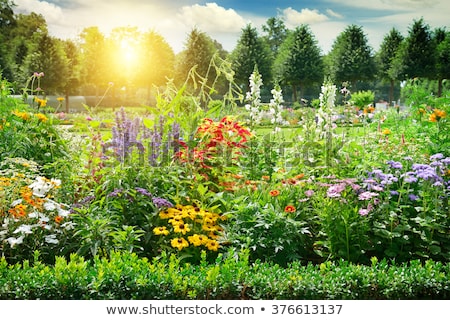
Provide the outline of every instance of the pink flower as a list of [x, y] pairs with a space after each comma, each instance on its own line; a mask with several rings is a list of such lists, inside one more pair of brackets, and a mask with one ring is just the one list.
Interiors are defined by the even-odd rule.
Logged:
[[362, 216], [363, 216], [367, 215], [370, 211], [371, 210], [362, 208], [360, 209], [359, 209], [358, 213]]
[[305, 195], [308, 197], [312, 197], [314, 194], [315, 193], [314, 190], [307, 190], [306, 192], [305, 190]]
[[87, 116], [86, 119], [88, 121], [92, 121], [93, 119], [89, 116]]

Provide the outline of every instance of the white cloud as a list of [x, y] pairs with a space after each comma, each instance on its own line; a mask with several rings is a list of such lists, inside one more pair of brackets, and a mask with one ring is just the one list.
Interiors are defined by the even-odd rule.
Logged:
[[328, 15], [329, 16], [340, 19], [344, 18], [343, 15], [340, 14], [330, 9], [327, 9], [326, 12]]
[[195, 26], [205, 32], [239, 32], [246, 24], [245, 20], [233, 9], [226, 9], [214, 3], [206, 3], [206, 5], [200, 5], [196, 4], [191, 6], [183, 6], [180, 11], [177, 17], [181, 21], [188, 27], [193, 27]]
[[19, 13], [23, 13], [28, 14], [32, 12], [39, 13], [37, 14], [42, 14], [45, 18], [48, 24], [52, 23], [56, 23], [63, 19], [63, 14], [62, 9], [58, 6], [52, 3], [46, 1], [30, 0], [15, 0], [14, 2], [17, 6], [15, 10]]
[[326, 15], [322, 14], [317, 10], [303, 9], [300, 12], [290, 7], [282, 10], [282, 14], [285, 20], [287, 26], [296, 26], [302, 24], [307, 24], [311, 25], [317, 23], [323, 22], [328, 20], [328, 17]]

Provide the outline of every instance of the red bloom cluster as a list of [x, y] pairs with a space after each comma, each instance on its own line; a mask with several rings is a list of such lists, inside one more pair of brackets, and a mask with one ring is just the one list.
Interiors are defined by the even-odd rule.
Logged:
[[240, 154], [240, 149], [246, 147], [246, 143], [251, 135], [250, 131], [237, 122], [225, 116], [221, 121], [216, 122], [211, 119], [204, 119], [202, 124], [198, 128], [195, 137], [195, 146], [191, 147], [180, 141], [181, 149], [175, 156], [182, 162], [187, 162], [200, 165], [201, 168], [207, 169], [211, 169], [216, 166], [230, 166], [234, 165], [235, 161]]

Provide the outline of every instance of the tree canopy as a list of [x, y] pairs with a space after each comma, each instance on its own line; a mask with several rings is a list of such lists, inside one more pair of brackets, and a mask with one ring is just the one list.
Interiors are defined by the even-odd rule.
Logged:
[[300, 85], [300, 98], [302, 98], [302, 88], [308, 84], [319, 83], [323, 82], [323, 64], [320, 49], [314, 36], [307, 25], [301, 25], [291, 32], [280, 48], [279, 53], [274, 63], [273, 71], [275, 80], [293, 86], [294, 101], [297, 101], [297, 92], [296, 87]]
[[354, 25], [350, 25], [342, 32], [338, 36], [334, 42], [327, 59], [328, 63], [328, 74], [332, 80], [340, 83], [347, 81], [356, 86], [357, 81], [374, 79], [376, 72], [376, 67], [371, 47], [369, 46], [367, 38], [363, 31], [362, 27]]

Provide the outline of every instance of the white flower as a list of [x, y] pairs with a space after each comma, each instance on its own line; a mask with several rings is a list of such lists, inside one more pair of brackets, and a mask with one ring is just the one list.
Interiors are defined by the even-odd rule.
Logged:
[[19, 233], [30, 234], [34, 231], [32, 231], [32, 226], [30, 225], [25, 225], [25, 224], [20, 226], [12, 233], [16, 234], [14, 233]]
[[31, 184], [28, 187], [33, 190], [33, 195], [34, 195], [38, 197], [45, 197], [45, 196], [52, 187], [52, 184], [48, 182], [47, 181], [44, 177], [37, 177], [35, 181]]
[[16, 201], [12, 202], [11, 207], [14, 207], [22, 203], [23, 199], [17, 199], [19, 200], [14, 200]]
[[28, 214], [29, 217], [32, 218], [37, 218], [39, 215], [39, 213], [35, 211], [33, 212]]
[[56, 239], [56, 235], [54, 234], [51, 235], [48, 235], [44, 237], [45, 241], [46, 242], [52, 244], [58, 244], [60, 240]]
[[69, 221], [70, 222], [66, 222], [61, 225], [61, 227], [67, 230], [69, 230], [74, 229], [74, 225], [75, 226], [73, 222]]
[[47, 200], [43, 205], [45, 210], [50, 211], [52, 211], [56, 209], [56, 205], [55, 205], [54, 201], [53, 201], [49, 199], [47, 199]]
[[24, 236], [23, 235], [18, 238], [12, 237], [11, 237], [7, 239], [6, 239], [10, 245], [12, 249], [13, 248], [15, 247], [13, 246], [23, 243]]

